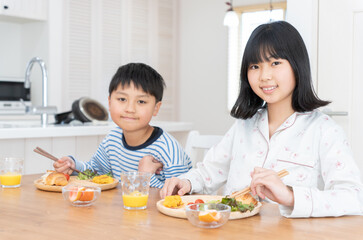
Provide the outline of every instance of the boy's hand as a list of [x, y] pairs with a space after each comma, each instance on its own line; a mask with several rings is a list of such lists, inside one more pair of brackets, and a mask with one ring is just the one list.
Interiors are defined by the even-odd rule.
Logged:
[[146, 155], [148, 156], [144, 156], [139, 162], [138, 171], [144, 172], [148, 172], [154, 174], [159, 174], [163, 167], [163, 164], [157, 160], [152, 156], [150, 155]]
[[71, 168], [75, 169], [75, 164], [73, 160], [69, 157], [63, 157], [59, 159], [55, 162], [53, 164], [54, 169], [58, 172], [64, 173], [70, 175], [74, 172], [73, 171]]
[[252, 178], [250, 188], [251, 186], [251, 191], [253, 195], [257, 195], [263, 199], [267, 197], [271, 200], [283, 205], [293, 207], [294, 205], [294, 195], [292, 189], [286, 186], [278, 176], [276, 172], [272, 170], [264, 169], [257, 166], [251, 174]]

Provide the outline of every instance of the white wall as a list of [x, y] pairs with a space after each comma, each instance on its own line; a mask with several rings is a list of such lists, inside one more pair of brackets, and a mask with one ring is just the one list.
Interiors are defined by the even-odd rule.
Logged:
[[194, 122], [194, 128], [204, 133], [224, 134], [234, 121], [227, 110], [227, 29], [223, 24], [224, 15], [227, 8], [223, 0], [197, 0], [181, 0], [179, 3], [179, 69], [179, 104], [180, 108], [179, 113], [179, 120], [183, 121]]
[[[230, 116], [227, 106], [227, 27], [223, 26], [223, 21], [225, 13], [228, 8], [224, 0], [180, 0], [179, 3], [179, 82], [179, 104], [180, 108], [179, 113], [179, 120], [184, 121], [193, 122], [195, 129], [205, 134], [224, 134], [230, 127], [235, 120]], [[237, 0], [233, 2], [234, 6], [268, 3], [268, 0]]]
[[[287, 9], [286, 20], [294, 26], [298, 30], [302, 37], [304, 41], [307, 48], [310, 60], [313, 83], [316, 90], [317, 90], [317, 63], [318, 59], [317, 52], [318, 27], [316, 23], [318, 22], [318, 1], [314, 0], [307, 0], [303, 1], [299, 0], [287, 0]], [[303, 18], [300, 13], [305, 13]]]

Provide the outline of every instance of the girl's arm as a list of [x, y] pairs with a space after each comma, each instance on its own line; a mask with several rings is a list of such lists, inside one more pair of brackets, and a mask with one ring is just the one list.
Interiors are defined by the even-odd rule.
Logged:
[[223, 138], [220, 143], [213, 147], [209, 150], [204, 158], [203, 162], [197, 163], [197, 168], [192, 169], [187, 173], [180, 176], [177, 178], [183, 179], [187, 179], [191, 184], [191, 193], [198, 193], [211, 194], [217, 190], [225, 184], [228, 176], [230, 164], [233, 156], [232, 152], [235, 133], [237, 127], [238, 119]]
[[319, 157], [321, 168], [321, 177], [324, 183], [324, 189], [321, 190], [316, 187], [312, 188], [299, 186], [300, 187], [293, 187], [294, 197], [294, 207], [281, 206], [280, 209], [283, 215], [289, 217], [320, 217], [331, 216], [354, 215], [359, 215], [363, 214], [363, 189], [358, 168], [354, 161], [353, 156], [343, 131], [337, 124], [326, 128], [322, 127], [322, 136], [319, 148]]

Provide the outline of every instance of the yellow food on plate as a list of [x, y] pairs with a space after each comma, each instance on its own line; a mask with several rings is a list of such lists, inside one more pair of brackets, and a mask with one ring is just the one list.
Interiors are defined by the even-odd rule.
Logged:
[[178, 195], [174, 195], [170, 196], [166, 196], [163, 203], [164, 206], [170, 208], [177, 208], [183, 205], [183, 203], [180, 196]]
[[209, 222], [207, 223], [214, 222], [218, 222], [220, 220], [221, 216], [221, 214], [219, 212], [215, 211], [204, 211], [200, 212], [198, 217], [200, 221], [205, 222]]
[[102, 175], [98, 176], [95, 176], [92, 180], [92, 182], [99, 184], [109, 184], [114, 182], [114, 179], [111, 177], [107, 175]]

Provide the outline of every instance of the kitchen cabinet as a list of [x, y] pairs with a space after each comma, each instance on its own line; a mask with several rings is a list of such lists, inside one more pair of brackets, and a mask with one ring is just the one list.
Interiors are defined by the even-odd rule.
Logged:
[[[363, 172], [363, 153], [361, 150], [361, 137], [363, 134], [363, 129], [361, 125], [363, 100], [361, 90], [363, 87], [362, 81], [363, 71], [363, 49], [362, 45], [363, 39], [363, 1], [359, 0], [312, 0], [304, 2], [297, 0], [288, 0], [289, 21], [299, 29], [302, 33], [304, 40], [308, 39], [311, 42], [309, 51], [312, 62], [312, 68], [316, 70], [316, 78], [315, 85], [318, 95], [321, 99], [333, 101], [327, 107], [331, 113], [331, 117], [344, 128], [351, 146], [357, 163]], [[301, 14], [302, 10], [311, 15]], [[338, 115], [334, 113], [346, 113], [346, 115]]]
[[25, 20], [23, 21], [30, 20], [47, 20], [47, 6], [48, 0], [0, 0], [0, 15], [1, 19], [16, 20]]
[[363, 170], [363, 153], [361, 150], [361, 137], [363, 134], [363, 129], [361, 123], [363, 116], [362, 108], [363, 104], [363, 98], [361, 93], [363, 72], [362, 68], [363, 64], [363, 50], [362, 46], [363, 38], [363, 2], [359, 0], [333, 0], [319, 0], [319, 20], [318, 53], [318, 95], [323, 99], [331, 100], [333, 102], [328, 106], [333, 111], [339, 111], [346, 112], [347, 116], [332, 116], [346, 131], [351, 146], [356, 160], [361, 169]]

